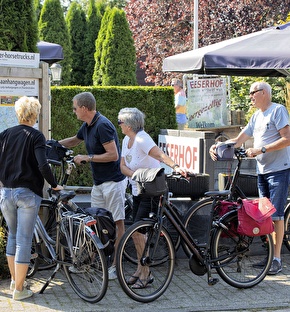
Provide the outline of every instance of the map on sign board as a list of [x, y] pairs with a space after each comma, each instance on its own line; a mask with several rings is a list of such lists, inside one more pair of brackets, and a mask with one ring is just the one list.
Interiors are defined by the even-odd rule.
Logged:
[[10, 127], [17, 125], [18, 123], [15, 112], [14, 105], [18, 98], [25, 95], [30, 96], [38, 97], [39, 84], [39, 80], [37, 79], [16, 78], [0, 77], [0, 113], [1, 119], [0, 128], [0, 132]]

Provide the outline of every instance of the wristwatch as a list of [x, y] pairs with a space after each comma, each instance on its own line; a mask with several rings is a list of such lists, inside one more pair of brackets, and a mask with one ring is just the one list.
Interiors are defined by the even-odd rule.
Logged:
[[93, 162], [92, 161], [94, 157], [94, 155], [92, 154], [87, 155], [89, 156], [89, 162]]
[[261, 148], [261, 152], [264, 153], [266, 152], [266, 148], [264, 146]]

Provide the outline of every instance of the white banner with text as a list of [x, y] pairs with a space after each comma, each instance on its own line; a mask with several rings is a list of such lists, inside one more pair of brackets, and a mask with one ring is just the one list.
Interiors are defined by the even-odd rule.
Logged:
[[228, 123], [227, 100], [227, 79], [219, 77], [217, 78], [198, 78], [190, 80], [187, 80], [187, 93], [188, 101], [187, 105], [188, 127], [191, 128], [214, 128], [222, 126], [226, 126]]

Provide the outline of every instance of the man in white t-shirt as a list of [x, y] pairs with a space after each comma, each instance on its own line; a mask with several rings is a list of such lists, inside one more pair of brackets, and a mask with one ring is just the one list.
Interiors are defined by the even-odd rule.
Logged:
[[[275, 225], [274, 254], [273, 262], [268, 274], [273, 275], [278, 273], [282, 270], [281, 259], [281, 250], [284, 234], [284, 208], [287, 200], [290, 171], [290, 156], [288, 147], [290, 144], [290, 138], [289, 115], [287, 109], [283, 105], [271, 102], [272, 91], [271, 86], [265, 82], [256, 82], [251, 85], [249, 96], [250, 94], [251, 103], [257, 110], [251, 117], [249, 122], [236, 138], [232, 139], [226, 142], [235, 142], [235, 147], [239, 147], [250, 138], [254, 137], [254, 143], [253, 148], [248, 148], [246, 151], [248, 157], [255, 157], [257, 161], [258, 187], [260, 197], [268, 197], [277, 210], [272, 216]], [[214, 145], [210, 149], [211, 159], [216, 160], [216, 149]]]

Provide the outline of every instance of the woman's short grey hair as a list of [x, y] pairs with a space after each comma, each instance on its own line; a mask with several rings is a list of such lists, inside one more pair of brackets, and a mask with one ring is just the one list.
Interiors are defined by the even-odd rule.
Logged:
[[96, 110], [96, 100], [94, 96], [91, 92], [81, 92], [73, 97], [73, 102], [77, 102], [75, 103], [80, 107], [84, 106], [85, 107], [90, 111]]
[[251, 88], [255, 89], [257, 90], [262, 89], [268, 93], [271, 98], [272, 94], [272, 89], [270, 85], [266, 82], [262, 81], [256, 81], [258, 82], [254, 82], [251, 86]]
[[144, 122], [145, 117], [144, 113], [139, 110], [140, 109], [134, 108], [124, 108], [120, 110], [118, 115], [118, 119], [122, 121], [127, 125], [131, 127], [132, 131], [133, 131], [136, 133], [144, 129], [144, 125], [145, 121]]
[[39, 100], [34, 97], [21, 96], [15, 103], [15, 110], [17, 118], [19, 123], [28, 123], [33, 126], [36, 122], [40, 113], [41, 107]]

